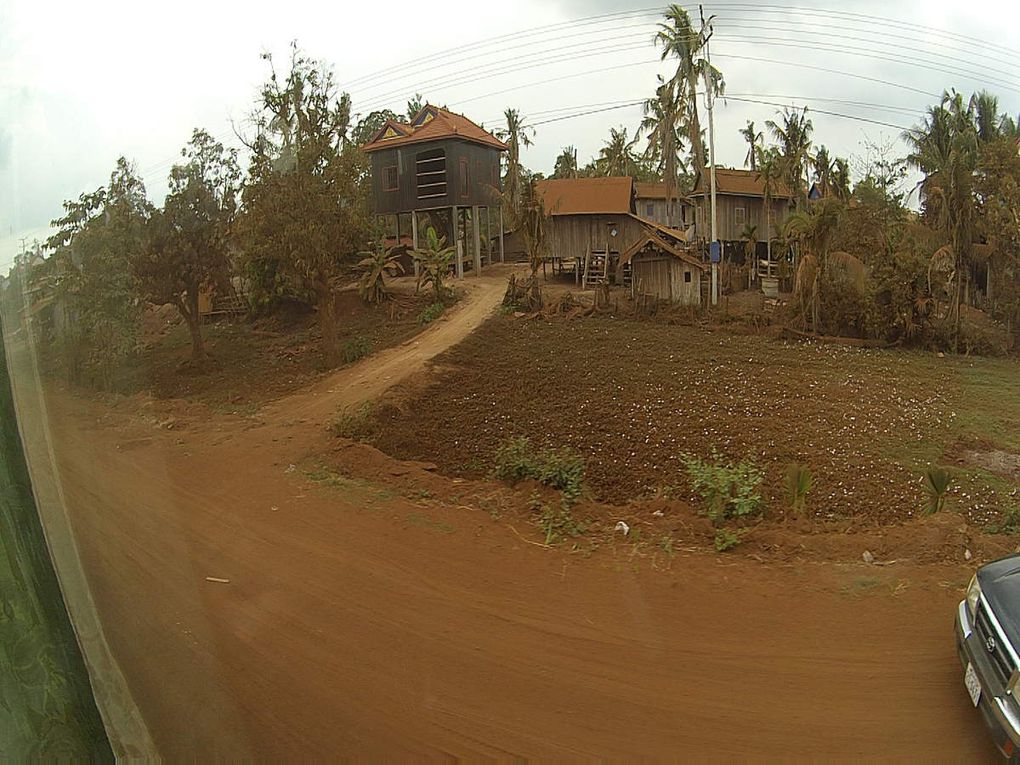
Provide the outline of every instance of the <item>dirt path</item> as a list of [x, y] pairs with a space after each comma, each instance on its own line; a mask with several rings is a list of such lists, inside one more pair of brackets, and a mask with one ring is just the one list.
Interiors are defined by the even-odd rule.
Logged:
[[306, 419], [325, 420], [341, 406], [357, 405], [376, 398], [391, 387], [424, 370], [426, 363], [461, 340], [493, 313], [505, 292], [506, 280], [501, 271], [500, 275], [464, 280], [463, 286], [467, 293], [460, 303], [445, 316], [407, 342], [372, 355], [358, 363], [339, 371], [311, 387], [280, 399], [264, 408], [262, 415], [267, 422], [282, 422]]
[[[849, 759], [987, 761], [994, 755], [962, 687], [952, 639], [952, 612], [968, 573], [960, 566], [767, 565], [715, 555], [682, 555], [655, 567], [623, 546], [588, 557], [536, 547], [484, 513], [352, 481], [335, 490], [311, 483], [294, 465], [311, 450], [329, 448], [320, 421], [340, 404], [362, 401], [409, 375], [486, 315], [499, 286], [480, 283], [458, 312], [417, 339], [271, 407], [260, 426], [241, 419], [214, 418], [181, 432], [104, 422], [105, 409], [56, 393], [49, 396], [56, 472], [109, 640], [159, 748], [168, 759], [258, 758], [536, 758], [569, 762], [602, 758]], [[45, 439], [32, 438], [28, 448], [44, 456]]]

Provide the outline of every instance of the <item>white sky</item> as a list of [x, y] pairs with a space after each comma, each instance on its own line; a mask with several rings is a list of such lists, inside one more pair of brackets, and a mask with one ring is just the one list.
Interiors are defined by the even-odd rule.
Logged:
[[[205, 0], [46, 3], [22, 0], [0, 0], [0, 269], [11, 261], [21, 238], [45, 238], [48, 221], [60, 214], [62, 201], [104, 184], [121, 153], [137, 163], [153, 199], [162, 200], [168, 168], [197, 125], [235, 144], [230, 121], [244, 118], [267, 71], [259, 53], [273, 51], [281, 65], [293, 38], [311, 55], [332, 64], [338, 81], [353, 94], [355, 112], [387, 107], [399, 112], [416, 91], [493, 128], [507, 106], [518, 108], [532, 123], [651, 96], [656, 73], [669, 71], [651, 42], [658, 6], [638, 0], [525, 0], [497, 7], [457, 0], [393, 0], [388, 3], [224, 2]], [[816, 0], [772, 0], [772, 4], [719, 0], [704, 7], [716, 16], [712, 53], [733, 98], [719, 102], [715, 117], [719, 164], [741, 167], [746, 149], [737, 131], [750, 118], [762, 129], [777, 107], [736, 100], [745, 97], [811, 106], [815, 142], [827, 145], [831, 154], [860, 155], [863, 140], [895, 140], [946, 87], [969, 93], [984, 86], [998, 95], [1004, 111], [1020, 113], [1020, 44], [1013, 39], [1020, 11], [1012, 2], [881, 2], [848, 0], [836, 6]], [[637, 127], [641, 107], [633, 106], [542, 124], [523, 159], [530, 168], [548, 173], [562, 146], [574, 144], [582, 162], [596, 154], [611, 126]], [[888, 127], [822, 114], [819, 109], [890, 123]]]

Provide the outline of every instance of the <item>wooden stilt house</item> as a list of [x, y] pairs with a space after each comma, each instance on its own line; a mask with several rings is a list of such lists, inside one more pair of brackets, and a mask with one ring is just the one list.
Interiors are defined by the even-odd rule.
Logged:
[[[425, 105], [409, 124], [389, 120], [362, 149], [371, 155], [374, 205], [376, 214], [392, 217], [397, 242], [401, 240], [401, 216], [409, 216], [413, 246], [417, 248], [423, 221], [427, 220], [456, 250], [456, 274], [463, 277], [466, 262], [479, 273], [485, 260], [503, 260], [500, 164], [500, 154], [508, 148], [505, 144], [467, 118], [436, 106]], [[498, 226], [498, 252], [494, 253], [492, 243], [497, 240], [492, 233], [493, 226]], [[486, 245], [483, 252], [483, 226]]]

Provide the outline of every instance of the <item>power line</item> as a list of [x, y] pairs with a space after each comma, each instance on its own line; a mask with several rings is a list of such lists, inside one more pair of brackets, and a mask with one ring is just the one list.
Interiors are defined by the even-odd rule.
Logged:
[[[904, 126], [883, 121], [821, 109], [809, 107], [810, 112], [854, 120], [892, 128], [902, 131], [907, 131], [912, 129]], [[749, 98], [730, 96], [726, 99], [741, 102], [754, 103], [782, 108], [788, 108], [797, 109], [798, 107], [791, 103], [786, 103]]]

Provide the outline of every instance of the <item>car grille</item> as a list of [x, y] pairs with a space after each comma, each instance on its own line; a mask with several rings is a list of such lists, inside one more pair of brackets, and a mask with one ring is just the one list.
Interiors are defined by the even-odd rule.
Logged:
[[975, 631], [982, 647], [987, 651], [992, 665], [1004, 685], [1013, 671], [1013, 663], [1002, 638], [992, 623], [985, 603], [980, 601], [975, 616]]

